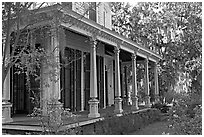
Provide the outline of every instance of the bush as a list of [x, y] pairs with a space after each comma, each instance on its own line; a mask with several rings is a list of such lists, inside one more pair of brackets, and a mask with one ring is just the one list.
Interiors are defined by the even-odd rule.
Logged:
[[[55, 135], [57, 134], [62, 135], [69, 134], [73, 135], [80, 134], [80, 127], [78, 126], [72, 129], [68, 129], [62, 130], [61, 129], [64, 125], [63, 121], [72, 121], [73, 123], [77, 123], [78, 121], [78, 115], [76, 115], [71, 112], [70, 113], [70, 109], [65, 109], [59, 106], [54, 103], [51, 104], [50, 103], [46, 110], [46, 115], [43, 115], [43, 110], [40, 108], [36, 108], [36, 106], [33, 110], [33, 113], [28, 116], [35, 117], [37, 117], [38, 118], [40, 122], [40, 126], [42, 127], [42, 133], [38, 133], [36, 134], [51, 135]], [[33, 133], [28, 133], [31, 134]]]
[[142, 112], [140, 112], [135, 114], [129, 113], [131, 114], [126, 114], [122, 116], [119, 117], [117, 116], [110, 117], [105, 119], [106, 120], [100, 121], [95, 123], [96, 127], [95, 134], [102, 135], [122, 135], [130, 133], [130, 132], [138, 130], [143, 127], [155, 121], [161, 120], [160, 119], [160, 114], [159, 110], [153, 109]]
[[166, 105], [168, 104], [157, 103], [155, 104], [154, 105], [153, 103], [152, 108], [155, 108], [159, 110], [163, 113], [167, 113], [168, 112], [170, 107], [168, 106]]
[[175, 134], [184, 135], [198, 135], [202, 134], [202, 110], [201, 101], [201, 97], [194, 94], [188, 93], [190, 94], [185, 93], [183, 94], [181, 94], [177, 100], [177, 104], [169, 111], [170, 117], [170, 127], [174, 129], [175, 130]]

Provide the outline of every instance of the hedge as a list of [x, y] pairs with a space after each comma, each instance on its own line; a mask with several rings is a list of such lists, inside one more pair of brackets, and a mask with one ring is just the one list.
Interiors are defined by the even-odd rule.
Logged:
[[[94, 131], [88, 133], [100, 135], [122, 135], [130, 133], [138, 130], [149, 124], [160, 120], [160, 118], [161, 114], [159, 110], [153, 109], [148, 110], [143, 112], [139, 112], [134, 114], [133, 113], [125, 114], [121, 116], [118, 116], [108, 117], [101, 121], [94, 123]], [[86, 131], [85, 135], [87, 133]]]

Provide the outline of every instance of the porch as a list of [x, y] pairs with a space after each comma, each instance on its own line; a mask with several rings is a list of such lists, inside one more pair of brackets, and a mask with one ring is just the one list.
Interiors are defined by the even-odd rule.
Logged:
[[[41, 69], [42, 82], [49, 83], [50, 87], [46, 87], [46, 84], [41, 84], [41, 88], [43, 92], [40, 92], [40, 100], [46, 101], [54, 98], [63, 103], [65, 108], [69, 108], [73, 111], [84, 111], [86, 112], [81, 112], [87, 120], [87, 113], [89, 117], [88, 120], [105, 116], [101, 112], [100, 108], [105, 108], [114, 104], [115, 108], [111, 107], [111, 112], [121, 114], [124, 110], [122, 103], [130, 103], [134, 104], [128, 110], [138, 110], [138, 97], [139, 85], [144, 85], [144, 89], [142, 89], [145, 94], [145, 105], [150, 106], [151, 93], [155, 95], [155, 102], [159, 95], [157, 63], [161, 57], [156, 51], [152, 51], [141, 45], [119, 35], [106, 28], [102, 28], [99, 24], [90, 21], [86, 19], [78, 20], [79, 15], [71, 11], [67, 13], [64, 11], [60, 11], [65, 15], [62, 19], [62, 23], [58, 27], [48, 24], [47, 23], [49, 29], [44, 30], [46, 36], [42, 37], [37, 35], [32, 41], [32, 46], [35, 47], [44, 46], [46, 51], [53, 51], [54, 58], [53, 63], [60, 63], [64, 66], [56, 68], [60, 75], [58, 82], [52, 82], [46, 73], [50, 70], [46, 69], [46, 64], [42, 64]], [[27, 94], [25, 85], [20, 76], [14, 76], [11, 69], [11, 73], [6, 80], [3, 93], [3, 101], [7, 104], [3, 106], [3, 116], [4, 122], [12, 121], [10, 115], [24, 112], [28, 113], [33, 109], [30, 101], [31, 93]], [[137, 74], [143, 74], [143, 78], [142, 84], [138, 83]], [[142, 63], [142, 73], [138, 72], [139, 68], [138, 67], [139, 63]], [[131, 71], [131, 78], [128, 78], [127, 74], [129, 67]], [[149, 74], [151, 68], [154, 76], [152, 79], [149, 77], [150, 73]], [[30, 119], [38, 128], [39, 122], [35, 122]], [[9, 123], [10, 126], [15, 123], [15, 117], [13, 122]], [[63, 60], [60, 53], [65, 53]], [[41, 105], [45, 108], [45, 102], [42, 102]], [[63, 50], [59, 51], [58, 47], [63, 48]], [[40, 86], [34, 86], [35, 89]], [[25, 121], [30, 120], [27, 117]], [[15, 81], [11, 80], [15, 77]], [[131, 90], [127, 89], [131, 86]], [[60, 9], [56, 8], [57, 12]], [[53, 12], [51, 9], [49, 13]], [[122, 101], [125, 97], [127, 99]]]
[[[20, 115], [20, 114], [13, 117], [13, 122], [3, 124], [2, 127], [2, 131], [3, 133], [14, 134], [24, 134], [29, 132], [38, 133], [42, 132], [43, 130], [43, 129], [40, 124], [41, 121], [36, 117], [29, 117], [26, 115]], [[73, 118], [62, 118], [63, 120], [63, 125], [60, 127], [62, 131], [63, 130], [73, 128], [77, 126], [78, 125], [83, 128], [84, 127], [87, 125], [94, 123], [112, 115], [114, 115], [114, 106], [111, 106], [104, 109], [99, 109], [100, 117], [96, 118], [92, 118], [88, 117], [88, 115], [89, 111], [78, 112], [72, 113], [77, 115], [77, 120], [73, 120]], [[124, 106], [123, 107], [123, 113], [126, 114], [137, 113], [146, 111], [150, 109], [152, 109], [139, 104], [139, 109], [134, 111], [132, 110], [131, 109], [131, 105], [126, 105]]]

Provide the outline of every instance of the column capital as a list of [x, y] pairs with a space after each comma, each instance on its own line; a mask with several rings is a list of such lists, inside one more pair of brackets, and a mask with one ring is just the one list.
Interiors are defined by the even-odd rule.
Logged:
[[125, 44], [124, 43], [123, 39], [122, 41], [118, 41], [117, 43], [117, 47], [121, 48], [121, 45]]
[[96, 41], [97, 39], [97, 35], [92, 35], [88, 37], [90, 41]]
[[137, 55], [137, 54], [140, 49], [137, 48], [135, 49], [133, 54]]
[[132, 52], [132, 57], [131, 55], [132, 60], [136, 60], [137, 56], [137, 54], [133, 53]]
[[114, 53], [119, 53], [120, 51], [120, 46], [118, 45], [119, 46], [115, 46], [114, 49]]
[[148, 65], [149, 61], [149, 57], [148, 55], [145, 59], [145, 63], [147, 63]]
[[89, 41], [91, 45], [92, 48], [95, 48], [98, 42], [96, 37], [94, 36], [90, 37], [89, 36]]

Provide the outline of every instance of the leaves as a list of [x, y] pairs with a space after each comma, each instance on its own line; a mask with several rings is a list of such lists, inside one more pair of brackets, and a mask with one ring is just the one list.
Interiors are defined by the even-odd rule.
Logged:
[[202, 106], [201, 108], [202, 101], [201, 96], [200, 96], [196, 94], [191, 94], [183, 93], [181, 94], [176, 94], [174, 95], [174, 99], [177, 101], [169, 113], [170, 115], [170, 119], [169, 119], [171, 127], [172, 128], [176, 131], [176, 134], [183, 135], [197, 135], [202, 134]]
[[[124, 3], [115, 3], [113, 10], [115, 13], [113, 20], [113, 29], [120, 34], [125, 36], [137, 42], [143, 43], [143, 45], [149, 48], [152, 46], [154, 46], [159, 49], [164, 59], [160, 61], [159, 79], [162, 92], [166, 91], [176, 83], [178, 77], [177, 72], [190, 73], [189, 78], [193, 79], [197, 76], [193, 76], [197, 73], [198, 76], [201, 73], [201, 69], [196, 69], [192, 70], [193, 65], [202, 67], [200, 63], [197, 64], [195, 60], [201, 60], [202, 50], [201, 37], [202, 39], [202, 3], [198, 2], [138, 2], [136, 6], [132, 8], [131, 12], [129, 7], [128, 10]], [[191, 87], [200, 90], [200, 89], [192, 83]], [[117, 14], [123, 12], [126, 14]], [[126, 21], [130, 24], [132, 25], [127, 25]], [[120, 28], [116, 30], [117, 26]]]

